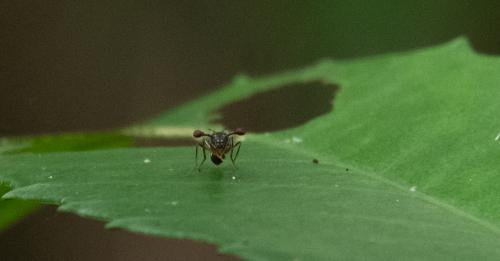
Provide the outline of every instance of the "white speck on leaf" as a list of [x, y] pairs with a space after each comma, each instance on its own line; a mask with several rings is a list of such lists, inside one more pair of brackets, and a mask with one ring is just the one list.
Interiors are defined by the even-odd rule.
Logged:
[[500, 138], [500, 132], [499, 132], [495, 139], [495, 141], [498, 141]]
[[295, 136], [293, 137], [292, 138], [292, 142], [298, 144], [296, 143], [301, 143], [304, 141], [300, 138]]
[[178, 201], [173, 201], [172, 200], [171, 205], [174, 206], [178, 205]]
[[235, 180], [237, 178], [234, 176], [232, 176], [232, 179]]
[[51, 176], [48, 176], [48, 179], [53, 179], [53, 178], [52, 174]]
[[396, 198], [396, 202], [399, 202], [401, 200], [397, 199]]
[[409, 191], [411, 192], [415, 192], [417, 187], [415, 186], [411, 186], [413, 187], [410, 187]]
[[144, 163], [147, 164], [151, 162], [151, 160], [147, 158], [145, 160], [144, 158]]

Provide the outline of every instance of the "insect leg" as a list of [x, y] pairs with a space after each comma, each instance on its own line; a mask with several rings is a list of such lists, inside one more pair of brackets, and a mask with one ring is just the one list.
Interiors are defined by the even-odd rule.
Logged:
[[197, 163], [198, 159], [197, 161], [198, 157], [198, 146], [199, 148], [198, 143], [195, 147], [195, 169], [196, 169], [198, 164]]
[[[241, 142], [236, 142], [238, 143], [233, 144], [231, 150], [231, 158], [233, 165], [234, 166], [235, 166], [235, 162], [239, 153], [241, 145]], [[234, 154], [233, 152], [235, 149], [236, 147], [236, 153]]]
[[232, 162], [233, 166], [234, 168], [235, 166], [235, 164], [233, 158], [233, 150], [235, 146], [234, 144], [234, 140], [231, 136], [230, 138], [231, 144], [228, 146], [230, 146], [229, 151], [230, 149], [230, 158]]
[[[197, 168], [199, 172], [201, 169], [202, 164], [204, 163], [206, 159], [206, 155], [205, 148], [203, 145], [203, 143], [200, 143], [196, 145], [195, 163], [195, 168]], [[198, 164], [198, 159], [197, 161], [198, 156], [198, 152], [199, 146], [202, 151], [203, 154], [203, 158], [199, 165]]]

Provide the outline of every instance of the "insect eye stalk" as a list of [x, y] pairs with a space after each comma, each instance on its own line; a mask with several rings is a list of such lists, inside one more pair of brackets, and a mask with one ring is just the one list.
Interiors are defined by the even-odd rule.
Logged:
[[199, 130], [195, 130], [193, 133], [193, 137], [198, 138], [203, 136], [207, 136], [208, 135], [203, 132], [204, 131]]
[[239, 135], [244, 135], [245, 133], [244, 129], [242, 128], [238, 128], [236, 129], [231, 133], [229, 134], [232, 135], [234, 134]]

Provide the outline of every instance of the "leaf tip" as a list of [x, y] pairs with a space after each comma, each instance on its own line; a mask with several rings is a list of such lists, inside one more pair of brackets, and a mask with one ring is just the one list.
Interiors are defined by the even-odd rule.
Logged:
[[445, 47], [448, 47], [452, 49], [456, 49], [466, 51], [471, 53], [475, 53], [475, 52], [470, 41], [466, 36], [462, 35], [458, 37], [453, 39], [446, 44], [445, 43]]
[[243, 73], [239, 73], [235, 75], [232, 80], [232, 84], [237, 85], [245, 85], [249, 83], [251, 79], [249, 76]]
[[6, 199], [12, 199], [17, 198], [16, 196], [16, 192], [15, 194], [14, 190], [10, 190], [12, 191], [9, 191], [3, 195], [2, 194], [1, 199], [5, 200]]

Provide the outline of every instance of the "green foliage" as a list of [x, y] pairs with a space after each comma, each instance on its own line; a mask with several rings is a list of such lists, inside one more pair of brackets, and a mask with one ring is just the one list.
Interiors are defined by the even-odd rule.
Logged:
[[74, 133], [50, 136], [52, 135], [39, 136], [29, 139], [29, 145], [20, 148], [16, 150], [11, 150], [7, 153], [43, 153], [67, 151], [81, 151], [126, 147], [132, 145], [132, 139], [122, 134], [109, 132], [111, 133]]
[[314, 119], [300, 127], [270, 134], [249, 134], [243, 144], [237, 171], [226, 163], [219, 167], [206, 164], [201, 173], [194, 171], [194, 148], [119, 149], [72, 153], [28, 154], [0, 157], [0, 179], [11, 183], [15, 189], [4, 196], [10, 198], [34, 199], [61, 204], [61, 209], [108, 221], [108, 227], [119, 227], [150, 234], [205, 240], [217, 244], [221, 250], [249, 259], [288, 260], [292, 259], [367, 260], [498, 260], [500, 256], [500, 185], [498, 175], [500, 142], [496, 138], [500, 131], [500, 123], [493, 115], [500, 107], [497, 85], [500, 80], [500, 59], [474, 54], [464, 40], [460, 39], [443, 46], [408, 53], [337, 62], [326, 61], [308, 68], [265, 78], [253, 79], [241, 76], [225, 88], [180, 107], [145, 124], [127, 129], [128, 134], [147, 136], [188, 136], [193, 128], [209, 126], [209, 121], [218, 116], [209, 113], [225, 104], [293, 82], [325, 81], [342, 86], [334, 104], [334, 111]]
[[[0, 231], [6, 228], [17, 220], [29, 213], [39, 205], [35, 201], [25, 200], [11, 199], [13, 200], [4, 200], [0, 201]], [[5, 193], [9, 191], [9, 187], [4, 185], [0, 184], [0, 195], [4, 195]]]
[[[30, 138], [16, 138], [9, 140], [0, 140], [0, 153], [12, 154], [27, 153], [43, 153], [67, 151], [80, 151], [131, 146], [132, 142], [131, 138], [117, 133], [72, 133], [68, 134], [49, 136], [49, 135]], [[0, 200], [0, 231], [6, 228], [17, 220], [25, 216], [38, 207], [38, 203], [34, 201], [28, 200], [10, 199], [10, 200]], [[0, 183], [0, 195], [3, 195], [9, 191], [9, 187]]]

